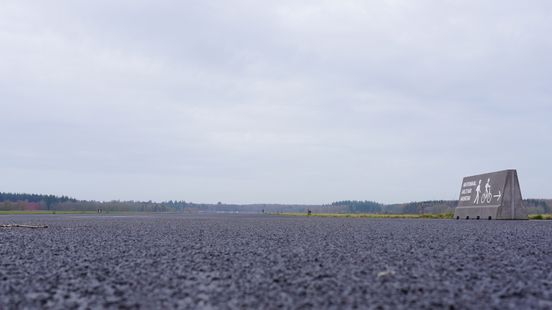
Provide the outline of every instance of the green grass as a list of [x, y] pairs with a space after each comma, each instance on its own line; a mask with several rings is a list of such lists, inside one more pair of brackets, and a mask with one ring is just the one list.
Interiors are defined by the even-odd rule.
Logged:
[[48, 211], [44, 210], [38, 211], [32, 211], [14, 210], [10, 210], [8, 211], [0, 211], [0, 215], [14, 215], [35, 214], [95, 214], [98, 212], [94, 211]]
[[[356, 213], [312, 213], [310, 216], [317, 217], [326, 217], [349, 218], [390, 218], [413, 219], [453, 219], [453, 213], [433, 214], [378, 214]], [[293, 216], [309, 216], [305, 213], [274, 213], [274, 215]]]
[[531, 214], [533, 215], [529, 215], [529, 219], [532, 220], [552, 220], [552, 214]]
[[3, 215], [41, 215], [56, 214], [60, 215], [67, 214], [77, 214], [100, 215], [139, 215], [162, 214], [168, 214], [174, 212], [161, 212], [139, 211], [108, 211], [104, 210], [103, 213], [97, 213], [97, 211], [84, 211], [80, 210], [58, 211], [51, 211], [43, 210], [35, 211], [13, 210], [6, 211], [0, 211], [0, 216]]
[[[351, 218], [389, 218], [412, 219], [453, 219], [453, 213], [427, 214], [377, 214], [355, 213], [312, 213], [310, 216], [319, 217]], [[528, 216], [528, 220], [552, 220], [552, 214], [533, 214]], [[292, 216], [309, 216], [304, 212], [302, 213], [273, 213], [273, 215]]]
[[[71, 211], [47, 211], [43, 210], [39, 211], [31, 211], [13, 210], [10, 211], [0, 211], [0, 215], [33, 215], [62, 214], [60, 215], [67, 214], [78, 214], [101, 215], [136, 215], [157, 214], [154, 212], [128, 211], [103, 211], [103, 213], [97, 213], [97, 211], [77, 211], [79, 210]], [[157, 213], [163, 213], [162, 211]]]
[[[409, 219], [453, 219], [453, 213], [427, 214], [380, 214], [358, 213], [313, 213], [309, 216], [318, 217], [351, 218], [386, 218]], [[0, 211], [0, 215], [24, 215], [59, 214], [98, 214], [97, 211], [44, 211], [46, 210], [36, 211], [11, 210], [9, 211]], [[552, 214], [532, 214], [527, 217], [531, 220], [552, 220]], [[131, 214], [149, 214], [149, 212], [121, 211], [110, 211], [108, 212], [104, 211], [103, 215], [109, 214], [111, 215], [122, 214], [126, 215]], [[308, 216], [305, 212], [297, 213], [288, 212], [290, 213], [271, 213], [272, 215], [291, 216]]]

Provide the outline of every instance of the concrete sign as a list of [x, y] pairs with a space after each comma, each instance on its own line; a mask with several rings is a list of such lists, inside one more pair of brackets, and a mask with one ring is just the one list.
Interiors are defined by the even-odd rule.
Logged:
[[527, 212], [522, 203], [522, 198], [516, 170], [505, 170], [496, 172], [466, 177], [463, 180], [460, 193], [459, 203], [455, 211], [454, 218], [459, 219], [527, 219]]

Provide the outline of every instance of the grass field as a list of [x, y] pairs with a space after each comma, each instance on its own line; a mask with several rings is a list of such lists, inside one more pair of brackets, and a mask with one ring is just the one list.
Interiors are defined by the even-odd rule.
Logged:
[[[310, 216], [319, 217], [325, 217], [348, 218], [391, 218], [414, 219], [453, 219], [453, 213], [431, 214], [377, 214], [355, 213], [312, 213]], [[534, 214], [529, 216], [529, 220], [552, 220], [552, 214]], [[294, 216], [309, 216], [307, 213], [278, 213], [273, 215]]]
[[[310, 216], [317, 217], [351, 218], [385, 218], [408, 219], [453, 219], [453, 213], [429, 214], [381, 214], [359, 213], [312, 213]], [[95, 211], [33, 211], [12, 210], [8, 211], [0, 211], [0, 215], [37, 215], [60, 214], [99, 214]], [[552, 220], [552, 214], [532, 214], [527, 217], [531, 220]], [[101, 214], [109, 214], [113, 215], [120, 214], [149, 214], [149, 212], [113, 211], [109, 212], [105, 212]], [[287, 213], [271, 213], [272, 215], [291, 216], [309, 216], [307, 213], [299, 212], [289, 212]]]
[[97, 211], [47, 211], [43, 210], [39, 211], [31, 211], [13, 210], [8, 211], [0, 211], [0, 216], [3, 215], [38, 215], [61, 214], [79, 214], [102, 215], [107, 215], [105, 214], [113, 215], [122, 214], [120, 215], [139, 214], [150, 214], [153, 212], [148, 212], [126, 211], [105, 211], [102, 213], [97, 213]]
[[12, 210], [8, 211], [0, 211], [0, 215], [12, 215], [23, 214], [27, 215], [36, 214], [95, 214], [98, 212], [94, 211], [31, 211], [15, 210]]
[[533, 215], [529, 215], [529, 219], [532, 220], [552, 220], [552, 214], [531, 214]]
[[[320, 217], [327, 217], [350, 218], [396, 218], [419, 219], [425, 218], [430, 219], [453, 219], [453, 213], [435, 214], [380, 214], [358, 213], [312, 213], [310, 216]], [[294, 216], [309, 216], [305, 213], [279, 213], [273, 215]]]

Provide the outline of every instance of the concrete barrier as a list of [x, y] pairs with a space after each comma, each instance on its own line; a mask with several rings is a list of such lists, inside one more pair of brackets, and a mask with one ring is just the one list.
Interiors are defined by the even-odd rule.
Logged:
[[506, 170], [465, 177], [463, 180], [461, 188], [459, 202], [454, 215], [454, 219], [481, 219], [485, 220], [504, 219], [527, 219], [527, 211], [523, 205], [521, 192], [518, 178], [516, 170]]

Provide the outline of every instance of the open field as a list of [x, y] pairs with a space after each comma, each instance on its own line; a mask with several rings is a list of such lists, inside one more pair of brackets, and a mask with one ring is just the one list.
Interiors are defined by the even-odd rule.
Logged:
[[38, 211], [34, 211], [14, 210], [10, 210], [6, 211], [0, 211], [0, 215], [31, 215], [52, 214], [97, 214], [97, 211], [43, 211], [45, 210]]
[[213, 306], [219, 308], [349, 308], [353, 307], [412, 308], [479, 308], [515, 309], [530, 308], [551, 309], [552, 300], [552, 221], [463, 221], [445, 220], [302, 217], [263, 215], [151, 214], [147, 216], [47, 215], [7, 215], [0, 217], [0, 224], [38, 224], [49, 225], [44, 229], [8, 228], [0, 230], [0, 309], [55, 307], [60, 308], [93, 307], [108, 308], [192, 308]]
[[[363, 213], [313, 213], [309, 215], [304, 212], [283, 212], [279, 213], [268, 213], [272, 215], [283, 216], [301, 216], [324, 217], [349, 218], [378, 218], [382, 219], [386, 218], [393, 219], [453, 219], [453, 213], [443, 213], [433, 214], [429, 213], [425, 214], [385, 214]], [[27, 211], [14, 210], [10, 211], [0, 211], [0, 216], [5, 215], [34, 215], [73, 214], [106, 215], [154, 215], [160, 213], [154, 212], [145, 212], [105, 211], [101, 214], [99, 214], [95, 211]], [[532, 214], [527, 217], [532, 220], [552, 220], [552, 214]]]
[[[0, 211], [0, 216], [5, 215], [65, 215], [77, 215], [81, 214], [96, 215], [100, 216], [105, 215], [148, 215], [160, 213], [158, 212], [125, 211], [103, 211], [103, 213], [99, 214], [95, 211], [48, 211], [44, 210], [36, 211], [11, 210], [10, 210], [8, 211]], [[164, 212], [168, 214], [175, 212]]]
[[[393, 219], [453, 219], [453, 213], [427, 214], [382, 214], [360, 213], [313, 213], [309, 215], [303, 212], [296, 212], [294, 213], [276, 213], [273, 215], [288, 216], [299, 216], [322, 217], [349, 218], [363, 218], [386, 219], [384, 218]], [[533, 214], [528, 216], [528, 219], [533, 220], [552, 220], [552, 214]]]
[[552, 220], [552, 214], [531, 214], [530, 216], [529, 214], [529, 219], [534, 220]]
[[322, 217], [349, 218], [359, 218], [388, 219], [453, 219], [453, 213], [433, 214], [385, 214], [363, 213], [313, 213], [309, 215], [303, 212], [302, 213], [296, 212], [294, 213], [278, 213], [273, 215], [288, 216], [299, 216]]

